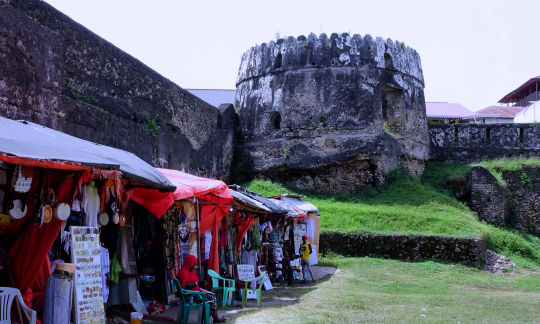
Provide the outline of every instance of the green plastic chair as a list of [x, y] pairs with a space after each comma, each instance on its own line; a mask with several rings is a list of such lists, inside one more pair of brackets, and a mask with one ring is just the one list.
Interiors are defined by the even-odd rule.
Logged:
[[260, 308], [262, 301], [262, 295], [261, 293], [262, 287], [264, 283], [264, 278], [266, 274], [266, 272], [262, 272], [260, 276], [247, 281], [243, 281], [245, 282], [245, 285], [243, 289], [242, 287], [242, 307], [246, 307], [247, 303], [247, 295], [248, 285], [253, 281], [257, 282], [259, 279], [260, 281], [259, 287], [256, 288], [256, 292], [257, 304]]
[[174, 286], [180, 297], [180, 305], [177, 316], [177, 322], [181, 324], [184, 323], [188, 323], [189, 316], [191, 309], [196, 308], [200, 308], [198, 315], [198, 323], [203, 323], [210, 324], [210, 306], [206, 299], [206, 294], [202, 292], [196, 291], [186, 290], [182, 288], [177, 278], [173, 278]]
[[[216, 297], [218, 291], [222, 291], [222, 307], [226, 307], [229, 295], [234, 294], [235, 288], [235, 280], [231, 279], [224, 278], [214, 271], [209, 268], [208, 273], [209, 276], [212, 280], [212, 292], [216, 291]], [[230, 300], [231, 300], [230, 304], [232, 305], [233, 301], [232, 295]], [[222, 285], [220, 285], [220, 281], [224, 281]]]

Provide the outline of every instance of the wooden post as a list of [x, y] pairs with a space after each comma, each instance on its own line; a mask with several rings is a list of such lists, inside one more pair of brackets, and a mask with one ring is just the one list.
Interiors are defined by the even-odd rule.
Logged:
[[[199, 273], [199, 279], [202, 280], [204, 279], [204, 275], [202, 272], [201, 251], [201, 245], [200, 226], [199, 228], [200, 220], [200, 208], [199, 201], [200, 200], [196, 199], [196, 210], [197, 216], [196, 214], [197, 234], [197, 254]], [[201, 273], [203, 276], [203, 277], [201, 277]]]

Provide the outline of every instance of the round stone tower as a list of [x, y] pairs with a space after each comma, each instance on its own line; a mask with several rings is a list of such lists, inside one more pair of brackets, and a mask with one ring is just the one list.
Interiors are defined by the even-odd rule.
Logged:
[[300, 188], [331, 192], [354, 191], [363, 187], [384, 183], [384, 173], [401, 166], [413, 175], [420, 175], [428, 158], [429, 140], [425, 113], [424, 84], [420, 59], [416, 51], [399, 42], [366, 36], [343, 34], [319, 35], [310, 34], [307, 38], [303, 36], [272, 41], [253, 47], [243, 55], [238, 74], [235, 106], [239, 111], [241, 129], [240, 144], [239, 171], [250, 177], [261, 175]]

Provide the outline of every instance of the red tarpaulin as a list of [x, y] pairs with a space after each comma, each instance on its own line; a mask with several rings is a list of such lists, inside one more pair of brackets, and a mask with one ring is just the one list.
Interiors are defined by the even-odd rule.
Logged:
[[0, 156], [0, 160], [8, 163], [21, 165], [23, 166], [36, 167], [50, 169], [56, 169], [77, 171], [86, 170], [91, 170], [93, 167], [81, 165], [80, 163], [64, 161], [41, 160], [37, 160], [37, 159], [12, 156], [2, 153]]
[[201, 206], [201, 211], [200, 232], [203, 233], [209, 230], [213, 232], [212, 239], [210, 250], [208, 265], [208, 269], [211, 269], [219, 273], [219, 264], [218, 241], [218, 228], [221, 223], [221, 219], [227, 215], [229, 209], [229, 205], [205, 205]]
[[160, 219], [167, 210], [173, 205], [174, 201], [195, 198], [200, 200], [222, 204], [232, 201], [232, 196], [226, 184], [222, 180], [210, 179], [196, 176], [176, 170], [166, 169], [158, 169], [177, 189], [171, 193], [162, 193], [155, 189], [135, 188], [130, 192], [130, 199], [140, 204], [156, 217]]
[[193, 197], [203, 200], [226, 203], [232, 200], [232, 196], [227, 186], [223, 181], [219, 180], [200, 177], [176, 170], [168, 169], [157, 169], [171, 182], [178, 188], [172, 194], [172, 198], [175, 200], [187, 199]]

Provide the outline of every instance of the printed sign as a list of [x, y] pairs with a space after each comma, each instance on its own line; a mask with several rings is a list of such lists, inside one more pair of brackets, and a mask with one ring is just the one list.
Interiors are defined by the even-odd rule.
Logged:
[[[264, 279], [263, 286], [265, 290], [269, 290], [273, 289], [270, 279], [267, 272]], [[263, 265], [259, 266], [258, 267], [259, 275], [260, 275], [264, 272], [266, 272], [266, 267]]]
[[74, 306], [75, 312], [75, 322], [79, 324], [106, 324], [103, 296], [103, 292], [100, 255], [101, 251], [99, 241], [99, 228], [95, 227], [88, 227], [70, 226], [71, 242], [72, 262], [75, 266], [75, 302]]
[[239, 280], [244, 281], [250, 280], [254, 278], [254, 269], [252, 265], [243, 265], [239, 264], [238, 266], [237, 264], [238, 278]]

